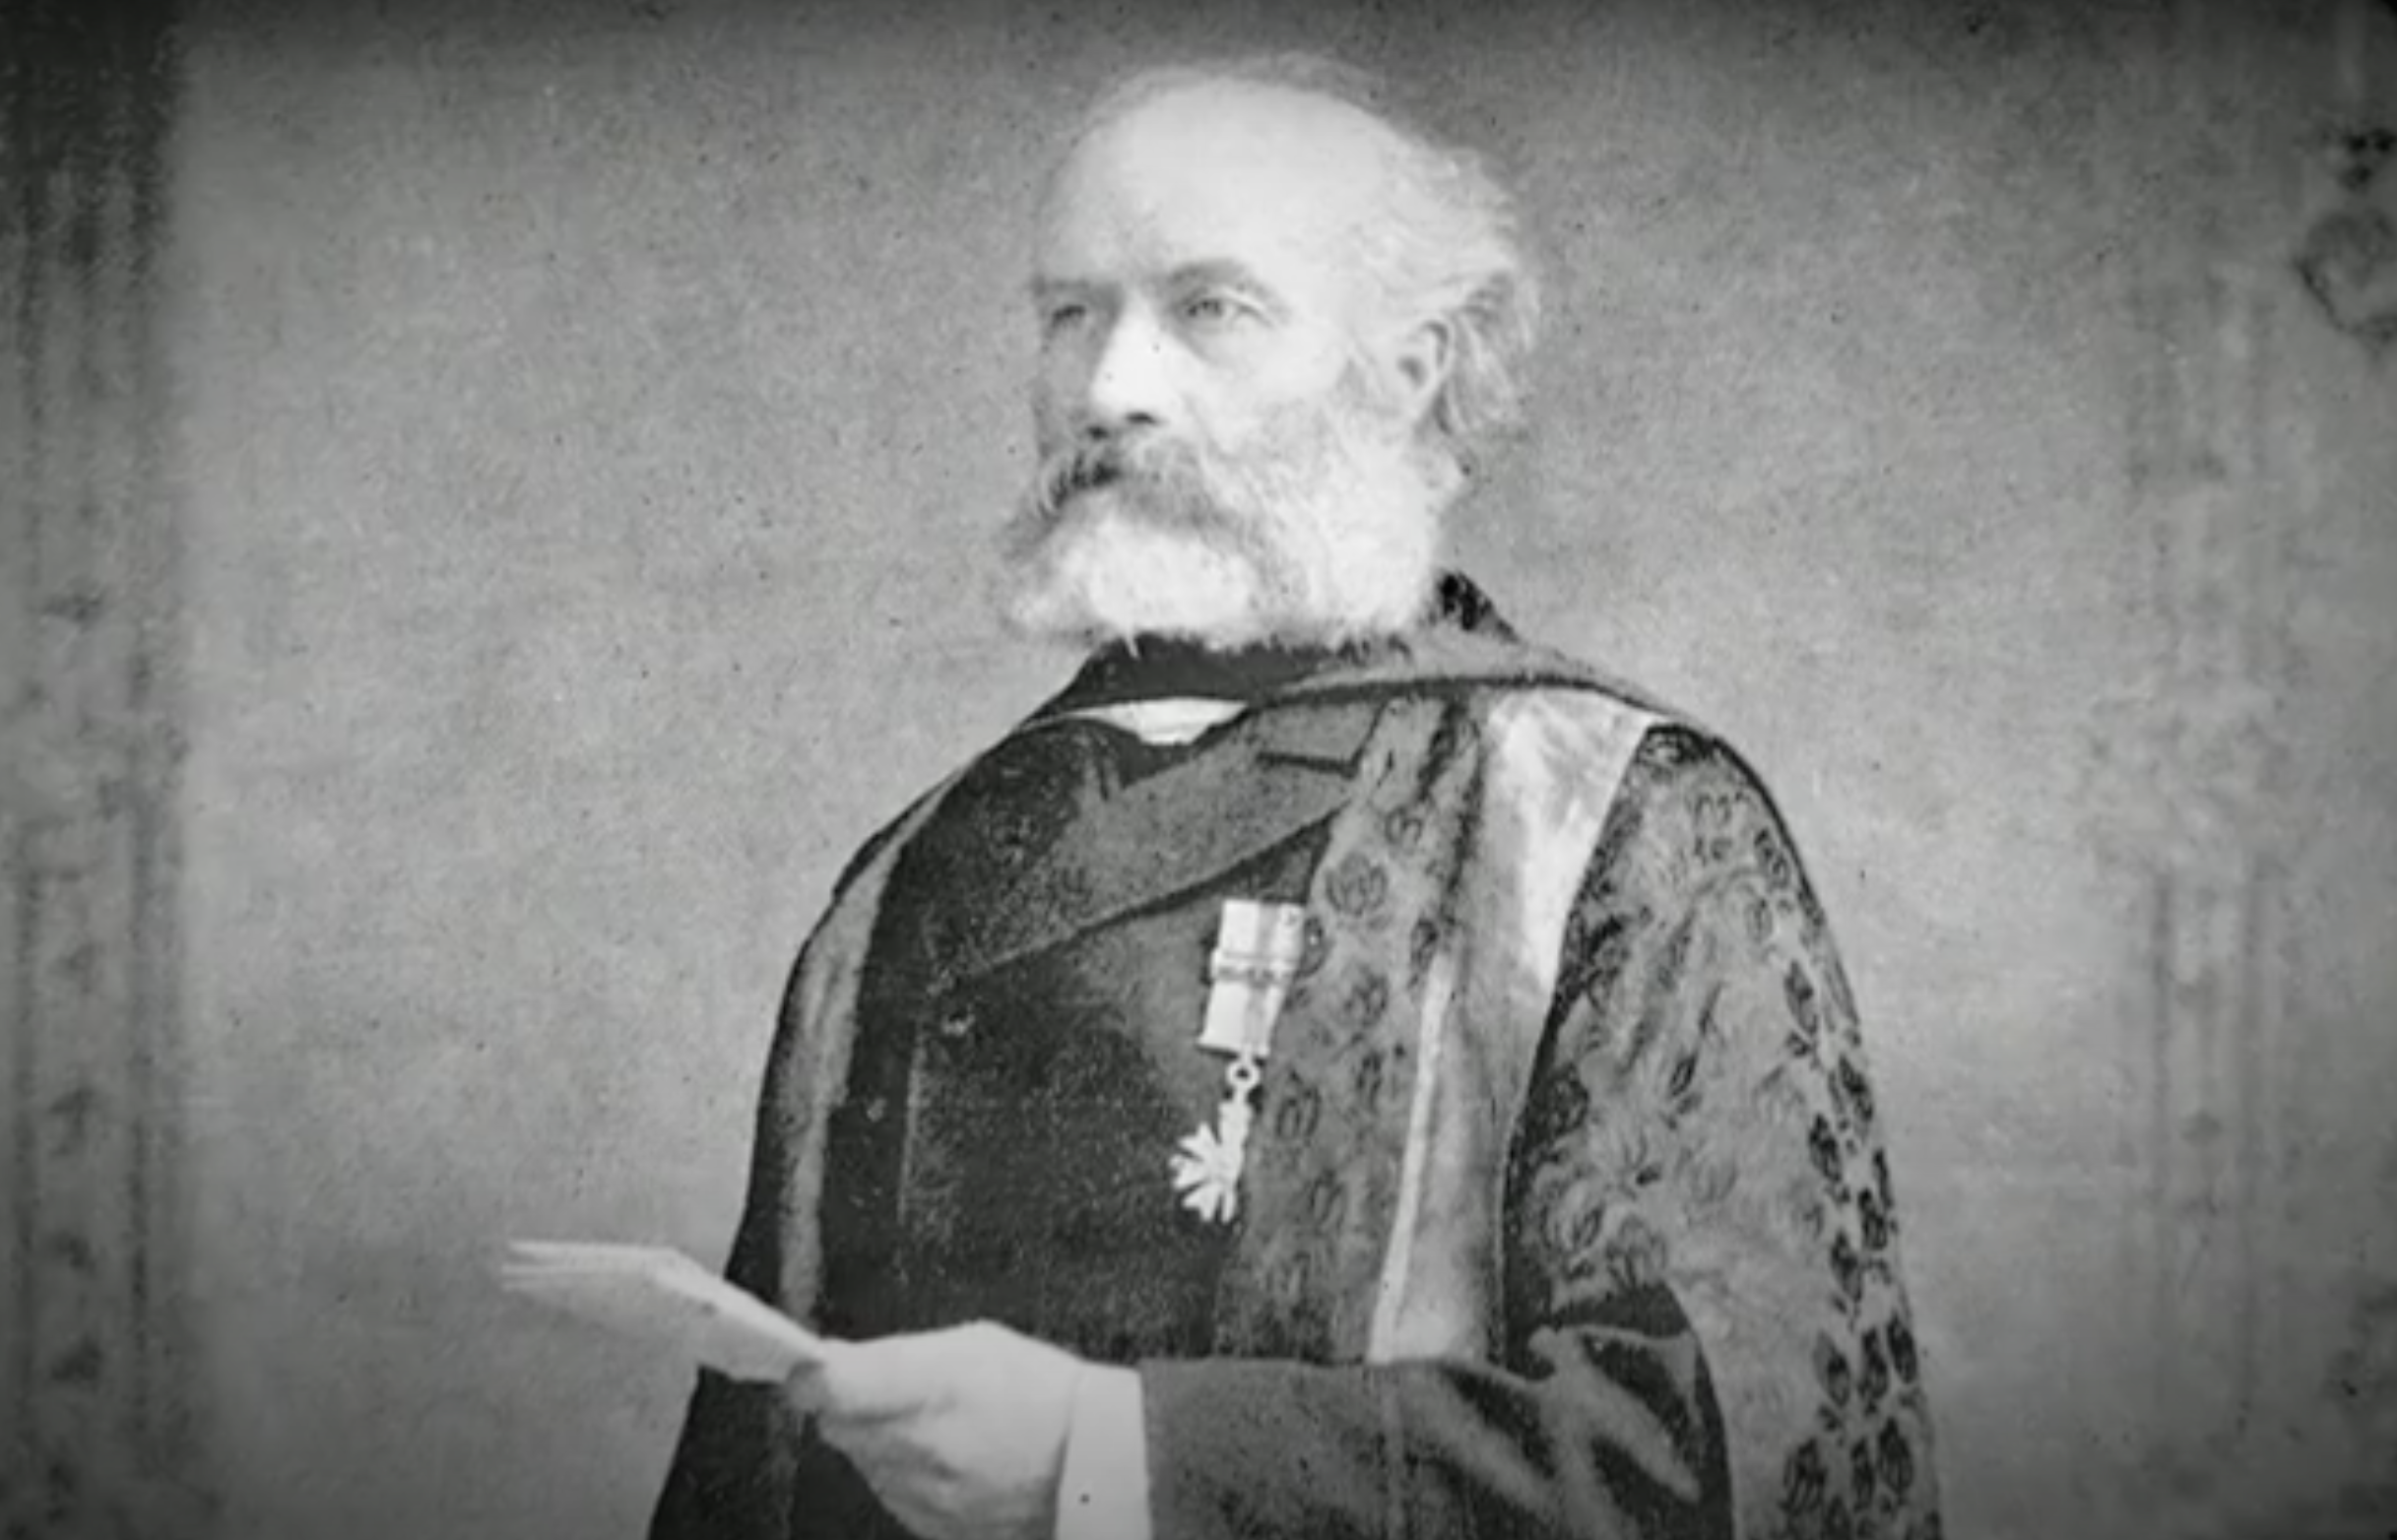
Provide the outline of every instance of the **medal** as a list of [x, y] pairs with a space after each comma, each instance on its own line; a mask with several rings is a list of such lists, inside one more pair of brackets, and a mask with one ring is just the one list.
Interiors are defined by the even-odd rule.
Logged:
[[1172, 1161], [1173, 1184], [1185, 1206], [1206, 1221], [1228, 1222], [1236, 1216], [1239, 1187], [1263, 1061], [1269, 1053], [1274, 1025], [1304, 950], [1305, 912], [1301, 906], [1234, 899], [1225, 903], [1215, 947], [1208, 962], [1209, 993], [1198, 1046], [1230, 1059], [1225, 1074], [1225, 1093], [1214, 1122], [1182, 1140]]

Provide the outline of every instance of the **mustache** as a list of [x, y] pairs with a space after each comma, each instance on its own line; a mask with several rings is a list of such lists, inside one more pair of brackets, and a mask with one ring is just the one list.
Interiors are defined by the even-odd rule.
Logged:
[[1195, 502], [1208, 483], [1202, 455], [1190, 444], [1154, 433], [1132, 437], [1110, 437], [1073, 444], [1045, 458], [1037, 474], [1035, 492], [1039, 511], [1049, 520], [1060, 516], [1069, 502], [1085, 493], [1121, 484], [1151, 491], [1179, 493], [1168, 500], [1177, 505]]

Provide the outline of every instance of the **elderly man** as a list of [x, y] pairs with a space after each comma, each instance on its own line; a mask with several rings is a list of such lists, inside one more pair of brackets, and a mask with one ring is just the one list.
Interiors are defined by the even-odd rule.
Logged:
[[1632, 689], [1520, 640], [1441, 558], [1441, 522], [1516, 411], [1534, 305], [1505, 198], [1476, 161], [1383, 114], [1337, 70], [1271, 61], [1144, 75], [1102, 101], [1070, 144], [1045, 198], [1036, 259], [1038, 474], [1005, 538], [1006, 611], [1016, 628], [1083, 654], [1063, 691], [865, 845], [798, 961], [771, 1054], [731, 1278], [836, 1339], [825, 1364], [778, 1386], [702, 1377], [655, 1516], [656, 1537], [1101, 1537], [1937, 1535], [1936, 1478], [1883, 1138], [1852, 999], [1808, 877], [1762, 785], [1723, 742]]

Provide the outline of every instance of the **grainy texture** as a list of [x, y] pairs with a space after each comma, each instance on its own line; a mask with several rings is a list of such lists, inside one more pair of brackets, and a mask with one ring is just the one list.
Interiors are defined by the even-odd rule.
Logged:
[[[1054, 683], [1059, 664], [994, 645], [974, 598], [980, 547], [1024, 468], [1019, 263], [1041, 137], [1120, 64], [1202, 48], [1304, 42], [1395, 70], [1518, 174], [1555, 280], [1535, 436], [1462, 520], [1464, 561], [1527, 632], [1648, 683], [1739, 740], [1774, 790], [1838, 930], [1878, 1074], [1954, 1533], [2331, 1533], [2376, 1500], [2397, 1424], [2396, 1012], [2397, 378], [2351, 318], [2380, 290], [2342, 278], [2334, 316], [2295, 264], [2308, 235], [2397, 196], [2317, 146], [2397, 114], [2397, 15], [2365, 0], [1605, 5], [1024, 8], [580, 0], [498, 7], [197, 0], [186, 18], [159, 260], [102, 312], [53, 277], [73, 250], [12, 181], [0, 550], [7, 753], [6, 1305], [14, 1387], [30, 1382], [38, 1216], [81, 1208], [80, 1167], [34, 1164], [32, 1107], [59, 1073], [127, 1085], [137, 1022], [183, 1022], [213, 1480], [228, 1536], [631, 1533], [665, 1467], [682, 1372], [498, 1304], [485, 1274], [500, 1237], [554, 1232], [663, 1240], [720, 1257], [737, 1208], [756, 1077], [788, 955], [856, 841]], [[179, 901], [119, 873], [94, 879], [96, 935], [129, 937], [140, 892], [151, 947], [96, 951], [91, 1032], [30, 1014], [58, 889], [32, 889], [24, 833], [63, 795], [68, 845], [96, 853], [124, 829], [94, 800], [120, 750], [34, 703], [130, 688], [128, 612], [179, 620], [189, 647], [151, 650], [190, 753], [175, 802], [162, 761], [137, 759]], [[130, 407], [62, 363], [89, 337], [103, 382], [162, 358], [178, 388]], [[149, 454], [177, 469], [173, 506], [122, 493]], [[170, 527], [181, 555], [155, 568], [124, 534]], [[47, 596], [85, 572], [107, 609]]]

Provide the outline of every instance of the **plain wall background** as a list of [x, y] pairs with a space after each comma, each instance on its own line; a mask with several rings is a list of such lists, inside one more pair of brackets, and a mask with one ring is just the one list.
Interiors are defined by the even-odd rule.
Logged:
[[[226, 0], [188, 17], [172, 302], [192, 576], [189, 887], [195, 1164], [213, 1440], [228, 1536], [528, 1537], [636, 1533], [679, 1423], [685, 1372], [496, 1300], [486, 1268], [510, 1235], [637, 1238], [721, 1258], [741, 1195], [757, 1071], [789, 956], [859, 839], [1048, 690], [1068, 664], [999, 643], [981, 603], [981, 553], [1027, 465], [1020, 279], [1037, 155], [1084, 96], [1123, 66], [1195, 51], [1303, 43], [1394, 71], [1517, 176], [1550, 266], [1552, 329], [1533, 439], [1461, 522], [1462, 561], [1532, 633], [1646, 682], [1736, 738], [1767, 773], [1824, 891], [1875, 1042], [1956, 1535], [2113, 1534], [2175, 1488], [2170, 1459], [2222, 1440], [2224, 1489], [2312, 1488], [2344, 1458], [2324, 1382], [2363, 1287], [2394, 1272], [2388, 1099], [2397, 1090], [2392, 584], [2397, 550], [2397, 384], [2316, 315], [2285, 264], [2312, 204], [2305, 139], [2340, 76], [2332, 6], [1683, 5], [1132, 8], [613, 3], [244, 6]], [[2238, 953], [2278, 1005], [2238, 1016], [2245, 1057], [2188, 1029], [2209, 936], [2159, 953], [2145, 894], [2164, 852], [2117, 769], [2217, 594], [2275, 639], [2276, 819], [2234, 834], [2274, 856], [2272, 944]], [[2219, 354], [2220, 432], [2247, 447], [2198, 511], [2245, 543], [2189, 544], [2190, 500], [2154, 479], [2155, 390]], [[2221, 1173], [2157, 1120], [2255, 1111], [2244, 1180], [2184, 1213], [2172, 1173]], [[2217, 281], [2242, 299], [2235, 338], [2141, 300]], [[2245, 1426], [2217, 1396], [2242, 1329], [2272, 1328]], [[2210, 125], [2176, 84], [2202, 56], [2247, 106]], [[2206, 850], [2177, 893], [2227, 893]], [[2213, 549], [2239, 583], [2172, 576]]]

